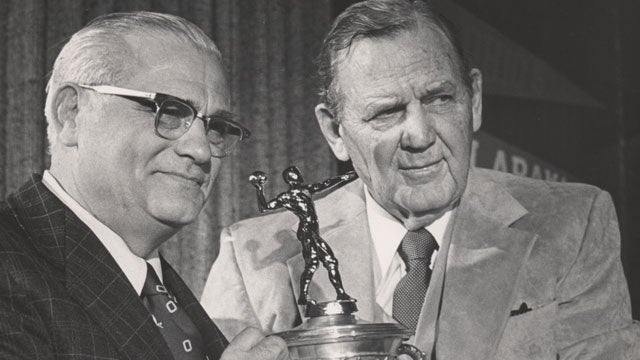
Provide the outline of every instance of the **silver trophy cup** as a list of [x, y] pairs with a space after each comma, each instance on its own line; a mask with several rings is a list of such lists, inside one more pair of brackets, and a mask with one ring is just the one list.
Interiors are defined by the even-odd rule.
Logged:
[[276, 334], [284, 339], [288, 346], [291, 358], [308, 360], [315, 359], [359, 359], [363, 360], [386, 359], [395, 359], [402, 354], [410, 356], [414, 360], [426, 360], [427, 356], [414, 346], [402, 343], [413, 335], [412, 331], [399, 324], [393, 323], [372, 323], [357, 319], [353, 314], [357, 309], [354, 301], [339, 301], [323, 303], [315, 305], [307, 305], [307, 311], [305, 315], [310, 316], [301, 325], [289, 331]]

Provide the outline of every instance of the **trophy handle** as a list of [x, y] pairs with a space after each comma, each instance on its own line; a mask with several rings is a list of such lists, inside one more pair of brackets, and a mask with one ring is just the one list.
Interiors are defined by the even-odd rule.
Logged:
[[398, 351], [398, 355], [408, 355], [414, 360], [427, 360], [426, 354], [421, 351], [416, 347], [408, 344], [402, 343], [398, 348], [397, 353]]

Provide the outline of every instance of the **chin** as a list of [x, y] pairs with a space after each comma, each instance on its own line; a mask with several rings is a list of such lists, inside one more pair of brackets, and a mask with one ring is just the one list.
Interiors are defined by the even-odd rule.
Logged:
[[163, 202], [150, 207], [150, 211], [153, 216], [161, 222], [169, 225], [173, 227], [181, 227], [193, 223], [197, 218], [204, 204], [201, 202], [190, 200], [192, 201], [185, 201]]
[[427, 214], [440, 212], [449, 208], [457, 201], [455, 190], [445, 185], [436, 188], [432, 185], [428, 184], [421, 186], [402, 189], [398, 189], [394, 202], [407, 212], [418, 216], [422, 216]]

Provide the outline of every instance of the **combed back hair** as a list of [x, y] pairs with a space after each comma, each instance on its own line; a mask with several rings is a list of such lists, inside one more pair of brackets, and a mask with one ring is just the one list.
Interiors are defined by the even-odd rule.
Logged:
[[[55, 61], [47, 87], [47, 96], [45, 110], [45, 115], [48, 121], [47, 132], [50, 147], [54, 145], [57, 134], [57, 129], [51, 118], [53, 96], [58, 88], [67, 82], [94, 85], [106, 84], [115, 86], [121, 80], [128, 65], [127, 60], [133, 57], [132, 51], [126, 43], [124, 36], [134, 33], [148, 38], [149, 46], [163, 46], [161, 39], [167, 38], [187, 42], [193, 45], [195, 50], [210, 54], [221, 61], [221, 55], [215, 44], [202, 30], [192, 23], [178, 16], [151, 12], [124, 12], [107, 14], [96, 18], [72, 36], [62, 49]], [[184, 54], [174, 54], [179, 57]]]
[[469, 74], [470, 68], [453, 25], [443, 16], [435, 10], [429, 0], [368, 0], [350, 6], [336, 18], [331, 29], [324, 39], [317, 61], [320, 93], [320, 102], [328, 106], [329, 110], [337, 117], [342, 110], [342, 101], [339, 86], [336, 80], [338, 60], [341, 51], [349, 49], [353, 42], [365, 38], [373, 38], [392, 37], [403, 32], [417, 29], [421, 23], [434, 26], [444, 34], [451, 44], [456, 54], [458, 71], [468, 91], [471, 91], [472, 81]]

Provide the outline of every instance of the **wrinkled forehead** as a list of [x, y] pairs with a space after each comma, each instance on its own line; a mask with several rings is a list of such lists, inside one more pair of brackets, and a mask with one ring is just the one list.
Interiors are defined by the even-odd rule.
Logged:
[[155, 34], [132, 34], [125, 36], [126, 43], [130, 50], [130, 58], [124, 60], [126, 75], [120, 85], [144, 91], [164, 93], [188, 100], [193, 103], [200, 112], [207, 112], [211, 102], [228, 105], [228, 85], [222, 64], [217, 54], [195, 46], [191, 43], [162, 33]]
[[147, 68], [163, 68], [168, 69], [173, 66], [182, 64], [186, 64], [196, 66], [195, 70], [199, 70], [207, 66], [221, 67], [221, 60], [218, 54], [195, 44], [169, 32], [161, 31], [147, 31], [145, 32], [131, 32], [123, 36], [123, 45], [128, 48], [129, 57], [122, 59], [124, 65], [139, 66]]
[[402, 54], [408, 46], [421, 49], [423, 60], [428, 61], [434, 58], [446, 59], [452, 66], [456, 76], [461, 75], [462, 67], [461, 61], [452, 43], [442, 30], [435, 25], [425, 22], [418, 22], [415, 26], [391, 32], [381, 36], [356, 37], [349, 47], [336, 53], [334, 60], [335, 78], [338, 83], [341, 79], [340, 74], [347, 67], [351, 67], [351, 70], [364, 71], [370, 70], [376, 72], [379, 64], [392, 61], [383, 55], [388, 54]]

